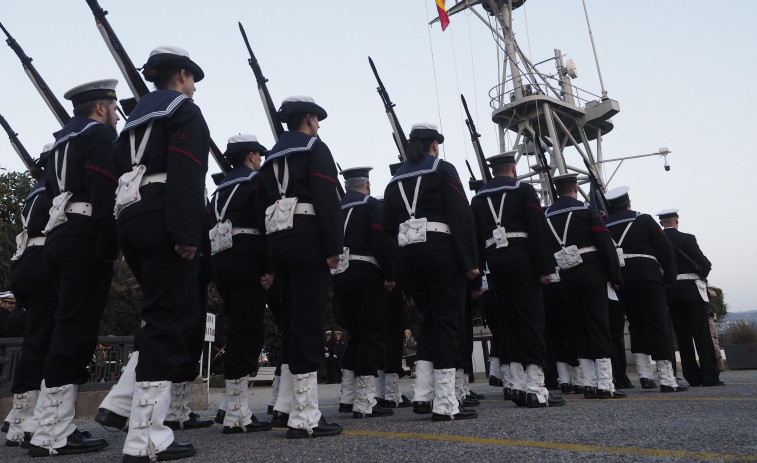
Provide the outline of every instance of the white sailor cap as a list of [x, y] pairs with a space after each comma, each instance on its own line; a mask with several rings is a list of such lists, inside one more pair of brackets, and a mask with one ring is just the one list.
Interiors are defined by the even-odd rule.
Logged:
[[9, 291], [3, 291], [5, 292], [0, 292], [0, 300], [4, 301], [5, 302], [15, 302], [15, 297], [13, 293]]
[[[175, 46], [159, 46], [151, 51], [150, 55], [147, 61], [143, 66], [143, 74], [145, 74], [145, 70], [149, 68], [154, 68], [169, 67], [186, 69], [194, 78], [195, 83], [201, 81], [204, 77], [204, 73], [198, 64], [193, 61], [189, 58], [189, 53], [185, 49]], [[144, 77], [148, 80], [147, 76]]]
[[670, 209], [666, 209], [654, 214], [658, 216], [660, 220], [679, 217], [678, 213], [679, 209], [672, 208]]
[[300, 114], [313, 114], [318, 116], [319, 121], [326, 119], [327, 113], [322, 107], [315, 103], [314, 99], [312, 97], [304, 95], [295, 95], [284, 99], [278, 112], [281, 117], [286, 120], [290, 116]]
[[620, 186], [610, 190], [605, 193], [605, 198], [612, 204], [621, 204], [628, 201], [629, 197], [628, 193], [631, 187], [625, 186]]
[[497, 154], [486, 158], [486, 160], [490, 167], [493, 167], [497, 165], [512, 163], [515, 163], [515, 157], [518, 153], [517, 149], [516, 151], [509, 151]]
[[345, 180], [353, 178], [369, 178], [369, 171], [373, 169], [372, 167], [366, 167], [359, 167], [344, 169], [338, 173], [343, 176]]
[[64, 98], [72, 101], [74, 107], [82, 103], [95, 100], [106, 99], [110, 99], [117, 100], [115, 89], [118, 83], [118, 79], [103, 79], [85, 83], [74, 87], [64, 93]]
[[409, 140], [414, 140], [433, 139], [440, 143], [444, 143], [444, 136], [438, 132], [438, 128], [436, 125], [429, 123], [417, 123], [412, 126], [411, 131], [409, 135]]
[[227, 142], [227, 147], [223, 157], [228, 159], [239, 153], [259, 152], [264, 156], [268, 150], [263, 145], [259, 143], [258, 138], [252, 134], [239, 134], [229, 138]]

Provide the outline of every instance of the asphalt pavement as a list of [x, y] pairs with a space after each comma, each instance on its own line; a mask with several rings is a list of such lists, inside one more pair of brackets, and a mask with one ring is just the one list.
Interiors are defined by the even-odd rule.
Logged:
[[[517, 408], [513, 403], [503, 401], [500, 389], [491, 387], [482, 377], [471, 387], [487, 397], [478, 408], [479, 419], [447, 422], [430, 422], [430, 415], [416, 415], [408, 408], [395, 410], [394, 416], [384, 418], [356, 419], [338, 412], [339, 385], [319, 385], [320, 408], [328, 421], [338, 422], [345, 430], [340, 436], [301, 440], [287, 440], [285, 430], [223, 436], [220, 424], [201, 430], [176, 432], [177, 441], [194, 443], [198, 454], [184, 462], [302, 462], [309, 461], [348, 462], [440, 462], [455, 461], [478, 462], [510, 461], [525, 462], [644, 462], [757, 461], [757, 370], [726, 371], [720, 377], [727, 383], [724, 387], [693, 388], [681, 393], [661, 393], [657, 390], [642, 390], [634, 376], [630, 375], [637, 387], [627, 390], [628, 399], [588, 400], [572, 394], [566, 395], [567, 404], [562, 407], [539, 409]], [[77, 425], [97, 437], [106, 437], [110, 445], [105, 450], [91, 454], [51, 457], [42, 461], [71, 462], [119, 462], [125, 434], [105, 430], [92, 420], [77, 420]], [[251, 387], [251, 406], [259, 420], [269, 419], [265, 412], [270, 386]], [[0, 462], [30, 461], [30, 457], [22, 449], [0, 446]], [[214, 417], [223, 390], [213, 389], [210, 397], [211, 409], [197, 412], [204, 417]], [[401, 379], [401, 390], [412, 399], [411, 380]]]

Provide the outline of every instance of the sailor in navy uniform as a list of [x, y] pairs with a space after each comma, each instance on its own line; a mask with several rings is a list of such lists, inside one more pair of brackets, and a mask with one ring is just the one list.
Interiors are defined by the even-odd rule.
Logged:
[[194, 455], [195, 450], [191, 444], [176, 443], [171, 429], [165, 425], [171, 394], [171, 380], [177, 376], [190, 358], [184, 332], [187, 322], [196, 320], [200, 309], [198, 275], [205, 192], [205, 178], [210, 139], [208, 128], [200, 110], [191, 98], [195, 90], [195, 83], [205, 78], [202, 69], [190, 59], [187, 51], [177, 47], [164, 46], [153, 50], [143, 68], [144, 78], [155, 84], [157, 90], [143, 96], [132, 112], [115, 146], [115, 158], [120, 176], [115, 209], [122, 252], [143, 292], [141, 316], [144, 324], [135, 335], [135, 349], [117, 385], [102, 404], [96, 420], [105, 426], [114, 421], [120, 428], [129, 417], [128, 432], [124, 446], [124, 461], [147, 461], [152, 458], [173, 459]]
[[230, 434], [270, 430], [270, 422], [259, 422], [249, 408], [249, 376], [258, 362], [255, 354], [262, 350], [265, 332], [263, 319], [267, 297], [260, 279], [269, 273], [264, 225], [265, 204], [260, 189], [258, 174], [262, 155], [267, 151], [254, 135], [241, 134], [229, 138], [224, 157], [233, 168], [219, 184], [210, 202], [216, 224], [210, 231], [213, 270], [216, 286], [222, 298], [228, 322], [224, 364], [226, 381], [225, 400], [227, 406], [223, 424], [223, 434]]
[[632, 353], [648, 353], [656, 361], [661, 392], [676, 392], [685, 391], [686, 387], [679, 387], [673, 372], [675, 357], [672, 334], [668, 329], [669, 324], [665, 296], [665, 286], [675, 283], [676, 266], [672, 248], [667, 238], [651, 216], [632, 210], [628, 186], [620, 186], [605, 193], [609, 204], [607, 224], [619, 257], [622, 256], [622, 266], [623, 288], [617, 291], [619, 302], [628, 320]]
[[108, 444], [104, 439], [86, 439], [72, 422], [78, 386], [90, 380], [87, 367], [96, 344], [101, 315], [104, 309], [118, 250], [112, 213], [114, 193], [117, 183], [112, 164], [113, 141], [116, 137], [116, 80], [107, 79], [80, 85], [68, 91], [63, 97], [73, 101], [74, 116], [55, 136], [55, 140], [45, 172], [47, 197], [50, 207], [50, 218], [43, 231], [46, 236], [44, 248], [45, 260], [58, 292], [58, 304], [55, 310], [55, 323], [45, 364], [45, 384], [40, 393], [41, 403], [58, 405], [41, 407], [34, 417], [42, 424], [31, 440], [30, 454], [34, 456], [77, 453], [99, 450]]
[[[15, 367], [11, 389], [13, 396], [13, 407], [9, 416], [5, 421], [9, 423], [6, 438], [6, 446], [19, 446], [24, 440], [29, 441], [40, 424], [32, 419], [44, 376], [44, 363], [47, 356], [51, 335], [55, 326], [54, 315], [57, 304], [56, 288], [44, 261], [44, 247], [45, 237], [42, 232], [49, 219], [48, 204], [42, 170], [24, 203], [21, 219], [23, 229], [17, 238], [17, 249], [11, 260], [9, 280], [10, 285], [16, 300], [16, 306], [26, 308], [29, 318], [23, 337], [21, 355]], [[38, 165], [43, 168], [53, 144], [49, 144], [44, 147]]]
[[384, 332], [381, 328], [386, 324], [387, 292], [393, 289], [395, 283], [391, 249], [392, 243], [383, 231], [381, 202], [370, 195], [371, 191], [369, 176], [370, 167], [358, 167], [340, 171], [345, 180], [345, 194], [340, 203], [344, 218], [344, 251], [340, 258], [339, 268], [332, 270], [335, 295], [343, 318], [343, 323], [350, 335], [342, 361], [342, 377], [343, 389], [355, 389], [355, 399], [352, 405], [352, 413], [354, 418], [391, 416], [394, 412], [377, 404], [375, 379], [383, 364]]
[[[716, 386], [725, 384], [719, 379], [719, 371], [712, 341], [709, 335], [708, 305], [709, 299], [706, 286], [706, 279], [713, 265], [702, 252], [694, 235], [678, 231], [679, 223], [678, 209], [669, 209], [656, 213], [673, 247], [678, 269], [675, 283], [666, 289], [667, 301], [676, 335], [684, 378], [692, 386]], [[697, 353], [699, 358], [698, 365], [696, 358]], [[696, 345], [696, 355], [693, 349]]]
[[558, 264], [567, 302], [575, 320], [576, 350], [583, 377], [585, 398], [624, 398], [625, 393], [614, 390], [611, 362], [612, 350], [608, 318], [608, 283], [615, 289], [619, 289], [622, 284], [618, 257], [608, 230], [596, 210], [589, 205], [578, 200], [577, 174], [563, 174], [553, 179], [559, 197], [546, 211], [547, 222], [553, 237], [551, 246]]
[[329, 436], [341, 433], [342, 429], [339, 425], [326, 422], [318, 408], [317, 370], [324, 360], [321, 336], [330, 277], [329, 268], [336, 268], [343, 245], [342, 215], [337, 191], [336, 168], [330, 150], [317, 136], [320, 121], [327, 117], [327, 112], [309, 97], [298, 96], [285, 99], [279, 110], [280, 119], [286, 122], [289, 130], [283, 134], [266, 158], [259, 175], [267, 197], [266, 226], [270, 258], [277, 281], [281, 284], [282, 298], [282, 338], [281, 355], [282, 365], [279, 395], [274, 410], [273, 426], [277, 427], [286, 420], [288, 428], [287, 438], [300, 438]]
[[473, 217], [456, 170], [452, 165], [439, 158], [439, 144], [445, 140], [433, 124], [415, 124], [409, 137], [408, 159], [401, 165], [387, 187], [384, 196], [383, 224], [385, 232], [398, 242], [398, 273], [403, 277], [402, 286], [413, 300], [421, 318], [414, 388], [413, 412], [421, 414], [432, 413], [432, 421], [477, 418], [477, 412], [461, 408], [455, 394], [455, 369], [462, 364], [459, 347], [461, 326], [465, 309], [467, 279], [475, 279], [479, 274]]
[[509, 357], [504, 360], [510, 364], [512, 379], [511, 400], [518, 405], [534, 408], [565, 405], [564, 398], [550, 395], [544, 384], [544, 372], [547, 367], [547, 356], [545, 339], [545, 317], [542, 290], [542, 285], [549, 282], [555, 267], [555, 260], [551, 252], [549, 233], [536, 191], [531, 185], [517, 180], [515, 160], [516, 151], [509, 151], [487, 159], [494, 175], [493, 179], [482, 187], [470, 203], [475, 219], [477, 241], [480, 255], [484, 255], [490, 272], [487, 278], [490, 291], [494, 291], [501, 305], [504, 333]]

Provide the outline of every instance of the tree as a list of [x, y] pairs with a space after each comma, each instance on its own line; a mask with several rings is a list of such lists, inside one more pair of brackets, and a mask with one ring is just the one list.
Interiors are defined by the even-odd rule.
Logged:
[[728, 306], [724, 299], [725, 295], [722, 289], [714, 286], [708, 286], [708, 290], [709, 289], [716, 293], [716, 297], [711, 297], [710, 302], [711, 308], [717, 319], [719, 319], [727, 314], [728, 310]]
[[27, 172], [1, 172], [0, 177], [0, 287], [7, 287], [8, 276], [10, 271], [11, 258], [16, 250], [15, 236], [22, 231], [21, 214], [25, 200], [35, 182]]

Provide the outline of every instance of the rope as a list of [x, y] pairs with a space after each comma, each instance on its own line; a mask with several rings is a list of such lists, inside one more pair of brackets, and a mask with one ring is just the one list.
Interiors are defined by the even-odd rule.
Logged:
[[[431, 31], [432, 26], [429, 24], [428, 29], [429, 46], [431, 52], [432, 66], [434, 79], [436, 98], [439, 121], [440, 133], [443, 133], [443, 127], [441, 119], [441, 112], [439, 99], [439, 95], [435, 62], [432, 42]], [[426, 23], [428, 24], [429, 22], [428, 2], [424, 1], [424, 5], [426, 10]], [[446, 150], [445, 145], [442, 144], [442, 156], [446, 162]]]

